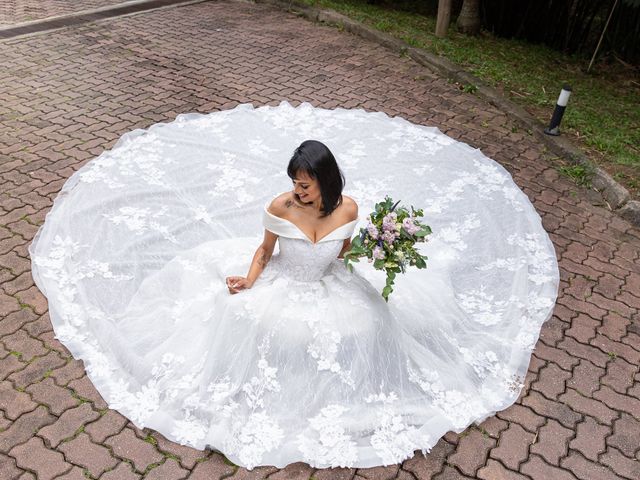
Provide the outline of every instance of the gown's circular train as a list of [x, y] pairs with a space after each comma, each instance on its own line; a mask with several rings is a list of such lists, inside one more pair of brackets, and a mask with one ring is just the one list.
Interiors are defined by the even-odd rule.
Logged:
[[[221, 113], [180, 115], [175, 121], [128, 133], [111, 149], [84, 166], [67, 181], [29, 248], [35, 281], [47, 298], [56, 336], [85, 364], [88, 375], [107, 402], [140, 427], [149, 427], [179, 443], [222, 451], [232, 462], [250, 469], [258, 465], [284, 466], [300, 460], [318, 468], [338, 466], [367, 467], [399, 463], [419, 450], [426, 452], [449, 430], [458, 432], [511, 405], [518, 398], [541, 325], [551, 315], [558, 289], [558, 269], [553, 247], [534, 208], [502, 167], [476, 150], [433, 129], [378, 113], [344, 109], [326, 110], [283, 102], [277, 107], [241, 106]], [[319, 139], [333, 151], [346, 177], [345, 192], [359, 203], [360, 219], [339, 227], [315, 244], [295, 225], [265, 210], [272, 197], [292, 187], [285, 168], [294, 149], [305, 139]], [[423, 210], [434, 235], [419, 248], [429, 257], [428, 268], [399, 276], [388, 304], [380, 296], [385, 277], [364, 261], [351, 274], [337, 257], [344, 239], [357, 234], [375, 204], [387, 195]], [[232, 296], [224, 285], [226, 275], [245, 275], [266, 228], [280, 236], [273, 258], [251, 289]]]

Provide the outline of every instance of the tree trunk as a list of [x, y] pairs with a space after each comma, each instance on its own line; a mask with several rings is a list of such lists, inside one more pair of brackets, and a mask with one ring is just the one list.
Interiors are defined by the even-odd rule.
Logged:
[[442, 38], [446, 37], [447, 31], [450, 23], [451, 15], [452, 0], [439, 0], [438, 9], [436, 28], [435, 36]]
[[460, 32], [470, 35], [479, 35], [481, 23], [480, 17], [479, 0], [464, 0], [460, 14], [457, 20], [457, 27]]

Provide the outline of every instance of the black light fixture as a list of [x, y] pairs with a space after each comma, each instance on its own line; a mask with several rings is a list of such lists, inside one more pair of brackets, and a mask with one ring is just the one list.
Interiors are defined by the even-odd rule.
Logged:
[[560, 136], [559, 127], [561, 121], [567, 104], [572, 90], [569, 85], [565, 84], [562, 89], [558, 98], [551, 120], [549, 126], [545, 128], [544, 133], [549, 135]]

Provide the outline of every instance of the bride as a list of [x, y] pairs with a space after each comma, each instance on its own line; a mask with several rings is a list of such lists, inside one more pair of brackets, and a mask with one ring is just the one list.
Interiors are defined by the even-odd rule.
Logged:
[[[108, 404], [141, 427], [151, 428], [180, 444], [220, 451], [233, 462], [249, 469], [259, 465], [285, 466], [301, 460], [315, 467], [369, 467], [403, 462], [418, 450], [428, 452], [447, 431], [459, 432], [516, 402], [543, 322], [550, 317], [557, 293], [558, 273], [554, 250], [531, 203], [503, 168], [472, 147], [458, 143], [434, 129], [362, 110], [327, 110], [284, 102], [278, 107], [241, 106], [229, 111], [179, 116], [175, 121], [128, 133], [112, 149], [85, 165], [67, 181], [29, 248], [35, 282], [48, 299], [54, 332], [75, 357], [83, 360], [89, 377]], [[428, 269], [411, 269], [397, 277], [388, 304], [381, 295], [384, 278], [367, 262], [359, 262], [350, 273], [342, 259], [357, 228], [364, 227], [369, 211], [386, 195], [421, 209], [434, 233], [419, 248], [428, 258]], [[271, 198], [265, 192], [286, 190], [281, 159], [293, 153], [286, 171], [294, 189]]]
[[[288, 174], [293, 182], [294, 190], [280, 194], [270, 204], [266, 212], [277, 219], [284, 218], [310, 241], [315, 244], [340, 228], [348, 227], [358, 220], [358, 206], [352, 198], [341, 194], [344, 184], [344, 177], [337, 164], [333, 155], [325, 145], [317, 141], [309, 140], [304, 142], [296, 149], [287, 169]], [[265, 229], [263, 241], [254, 255], [247, 277], [231, 276], [226, 278], [227, 285], [232, 295], [243, 289], [251, 288], [255, 281], [271, 258], [278, 236], [278, 228], [270, 227], [274, 230]], [[344, 238], [338, 257], [343, 258], [343, 253], [349, 250], [351, 237]], [[322, 206], [325, 202], [330, 205], [327, 209]], [[316, 231], [312, 236], [304, 232]], [[318, 231], [326, 232], [318, 236]]]

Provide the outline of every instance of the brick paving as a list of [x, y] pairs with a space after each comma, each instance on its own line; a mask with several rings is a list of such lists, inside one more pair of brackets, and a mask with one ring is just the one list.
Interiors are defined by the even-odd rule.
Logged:
[[20, 23], [39, 20], [50, 17], [64, 15], [77, 12], [106, 6], [115, 3], [121, 3], [115, 0], [0, 0], [0, 28], [11, 26]]
[[[541, 146], [501, 112], [422, 67], [375, 44], [325, 26], [316, 25], [267, 5], [236, 2], [210, 2], [171, 8], [0, 42], [0, 215], [0, 479], [34, 478], [169, 479], [266, 478], [279, 479], [496, 479], [571, 480], [640, 479], [640, 232], [607, 210], [598, 196], [579, 188], [558, 173]], [[47, 313], [47, 301], [32, 283], [27, 247], [65, 180], [84, 163], [111, 146], [126, 131], [173, 119], [179, 113], [231, 108], [241, 102], [276, 105], [283, 99], [326, 107], [360, 107], [402, 116], [414, 122], [435, 126], [455, 138], [473, 145], [505, 166], [536, 207], [556, 247], [561, 269], [560, 295], [552, 318], [546, 323], [532, 357], [524, 390], [515, 405], [458, 435], [448, 432], [426, 457], [419, 453], [401, 465], [366, 469], [314, 469], [300, 462], [281, 470], [265, 466], [250, 472], [232, 465], [218, 453], [197, 451], [168, 441], [154, 431], [141, 431], [106, 405], [84, 373], [82, 366], [54, 337]], [[37, 5], [61, 4], [44, 0]]]

